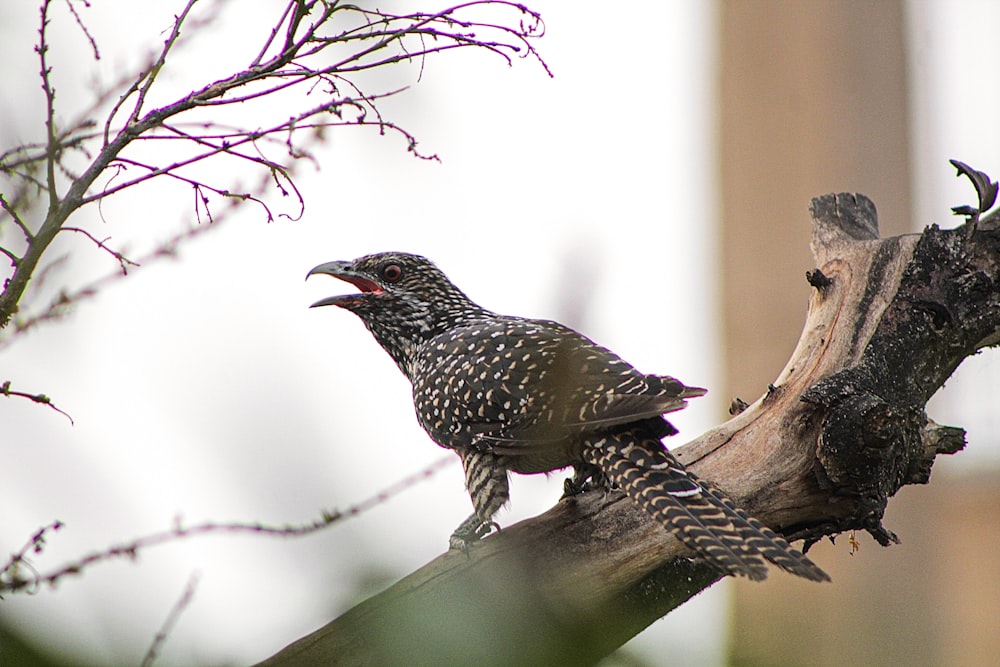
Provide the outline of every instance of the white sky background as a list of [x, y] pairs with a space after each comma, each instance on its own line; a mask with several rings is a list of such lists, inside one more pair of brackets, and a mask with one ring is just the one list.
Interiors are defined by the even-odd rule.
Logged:
[[[76, 422], [16, 398], [0, 401], [5, 439], [0, 448], [7, 474], [0, 489], [0, 555], [16, 548], [38, 527], [58, 517], [68, 524], [34, 563], [44, 572], [88, 551], [169, 527], [178, 514], [186, 520], [305, 521], [324, 508], [346, 508], [444, 456], [414, 422], [407, 382], [356, 318], [338, 309], [308, 310], [309, 302], [350, 288], [319, 276], [304, 284], [305, 271], [321, 262], [393, 248], [428, 254], [474, 299], [496, 311], [566, 320], [648, 372], [665, 372], [710, 388], [718, 384], [714, 253], [714, 17], [709, 2], [646, 3], [638, 13], [609, 12], [607, 3], [532, 1], [547, 21], [547, 36], [538, 44], [556, 79], [529, 59], [509, 68], [497, 58], [464, 50], [428, 60], [420, 83], [383, 106], [386, 115], [415, 134], [423, 150], [443, 156], [441, 164], [413, 159], [400, 139], [357, 128], [335, 132], [319, 153], [323, 171], [303, 170], [297, 181], [308, 203], [303, 219], [266, 224], [255, 207], [183, 250], [181, 259], [142, 271], [85, 304], [68, 320], [36, 331], [0, 354], [0, 377], [25, 390], [47, 392]], [[309, 538], [295, 540], [218, 536], [147, 550], [136, 563], [104, 563], [50, 591], [0, 601], [2, 619], [47, 642], [102, 662], [136, 663], [194, 570], [202, 574], [197, 592], [166, 645], [159, 665], [258, 661], [349, 607], [366, 579], [395, 579], [437, 556], [470, 507], [457, 464], [382, 506]], [[1000, 19], [993, 4], [941, 2], [911, 5], [918, 221], [951, 224], [946, 208], [971, 198], [969, 185], [950, 178], [949, 156], [995, 172], [1000, 154], [995, 118], [978, 117], [995, 76], [995, 58], [975, 51]], [[32, 50], [39, 18], [33, 2], [0, 7], [0, 54], [25, 66], [3, 72], [3, 90], [24, 92], [0, 97], [1, 143], [37, 139], [42, 99]], [[108, 201], [101, 220], [93, 207], [72, 222], [140, 251], [192, 219], [188, 189], [151, 187]], [[722, 662], [726, 586], [718, 586], [655, 626], [637, 642], [655, 664], [664, 654], [677, 664], [713, 665]], [[181, 3], [116, 0], [82, 10], [103, 52], [99, 67], [107, 80], [133, 62], [136, 46], [158, 45]], [[212, 31], [195, 38], [168, 81], [174, 91], [200, 86], [222, 65], [252, 59], [257, 46], [243, 23], [283, 3], [241, 0]], [[86, 98], [87, 44], [59, 10], [52, 55], [62, 104]], [[560, 496], [562, 475], [515, 479], [512, 507], [498, 518], [504, 526], [546, 510]], [[114, 262], [77, 238], [61, 240], [74, 261], [58, 278], [72, 284], [113, 271]], [[677, 417], [680, 443], [720, 419], [726, 397], [711, 394]], [[975, 420], [947, 404], [932, 416], [975, 429]], [[385, 89], [416, 83], [415, 68], [388, 72]], [[975, 447], [958, 459], [982, 457]], [[583, 312], [566, 302], [584, 298]]]

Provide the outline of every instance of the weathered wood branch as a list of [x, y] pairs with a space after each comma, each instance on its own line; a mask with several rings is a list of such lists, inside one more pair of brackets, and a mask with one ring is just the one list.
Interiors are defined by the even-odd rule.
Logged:
[[[928, 228], [922, 233], [879, 240], [874, 205], [862, 195], [838, 194], [814, 199], [812, 248], [818, 268], [807, 275], [813, 290], [801, 339], [789, 362], [765, 395], [732, 419], [674, 451], [697, 474], [718, 484], [753, 514], [792, 539], [816, 540], [850, 529], [865, 529], [884, 545], [896, 538], [881, 522], [888, 499], [905, 484], [926, 483], [935, 457], [964, 447], [963, 429], [936, 425], [925, 413], [925, 404], [965, 357], [1000, 341], [1000, 223], [996, 215], [980, 220], [978, 211], [957, 229]], [[617, 492], [594, 492], [562, 501], [547, 513], [513, 526], [473, 547], [468, 554], [449, 552], [265, 661], [262, 665], [371, 664], [573, 664], [593, 662], [717, 579], [715, 571], [684, 558], [685, 549]]]

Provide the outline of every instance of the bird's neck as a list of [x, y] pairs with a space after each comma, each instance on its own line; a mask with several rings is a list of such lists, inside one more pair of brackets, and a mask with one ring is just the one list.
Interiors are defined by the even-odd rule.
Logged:
[[413, 364], [424, 344], [449, 330], [480, 319], [495, 316], [492, 312], [482, 308], [470, 301], [465, 303], [437, 304], [428, 308], [426, 304], [410, 303], [403, 313], [397, 310], [395, 314], [403, 316], [389, 320], [379, 317], [362, 317], [367, 327], [378, 342], [393, 359], [402, 372], [412, 381], [412, 370]]

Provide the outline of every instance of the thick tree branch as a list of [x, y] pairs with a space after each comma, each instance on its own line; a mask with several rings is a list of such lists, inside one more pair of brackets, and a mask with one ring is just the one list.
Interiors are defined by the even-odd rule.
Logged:
[[[715, 482], [757, 517], [792, 539], [805, 538], [807, 543], [851, 529], [866, 529], [884, 545], [895, 538], [881, 523], [887, 500], [905, 484], [926, 483], [935, 457], [964, 447], [964, 431], [935, 424], [925, 414], [925, 404], [965, 357], [1000, 340], [1000, 231], [996, 215], [980, 220], [978, 213], [956, 230], [927, 229], [924, 233], [879, 239], [874, 205], [862, 195], [838, 194], [813, 200], [813, 251], [818, 267], [807, 276], [814, 289], [801, 339], [789, 362], [765, 395], [730, 420], [674, 451], [699, 476]], [[317, 664], [541, 664], [593, 662], [720, 577], [709, 567], [686, 560], [683, 546], [635, 508], [620, 492], [594, 492], [562, 501], [546, 514], [510, 527], [463, 553], [447, 553], [260, 664], [267, 666]]]

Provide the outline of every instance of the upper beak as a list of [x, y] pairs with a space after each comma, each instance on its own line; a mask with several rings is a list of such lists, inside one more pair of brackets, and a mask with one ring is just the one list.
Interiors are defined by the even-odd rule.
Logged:
[[351, 263], [346, 261], [331, 261], [316, 266], [307, 273], [306, 279], [315, 274], [327, 274], [339, 278], [344, 273], [348, 271]]
[[[327, 274], [356, 286], [364, 293], [378, 294], [384, 291], [382, 287], [368, 278], [352, 270], [352, 263], [348, 261], [331, 261], [316, 266], [307, 273], [306, 279], [315, 274]], [[322, 299], [312, 304], [310, 308], [331, 305], [338, 305], [359, 295], [339, 295]]]

